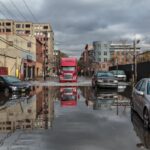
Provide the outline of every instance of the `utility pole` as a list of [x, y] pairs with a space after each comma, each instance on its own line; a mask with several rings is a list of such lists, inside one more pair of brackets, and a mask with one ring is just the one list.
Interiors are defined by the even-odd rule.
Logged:
[[45, 36], [44, 40], [45, 38], [44, 42], [45, 40], [44, 47], [44, 59], [43, 70], [44, 82], [46, 79], [46, 60], [47, 46], [47, 41], [46, 43], [47, 39], [47, 32], [44, 32], [44, 38]]
[[140, 41], [141, 40], [136, 40], [136, 38], [133, 42], [134, 53], [133, 56], [133, 60], [134, 66], [133, 64], [134, 68], [133, 66], [134, 69], [133, 74], [133, 83], [135, 84], [137, 80], [137, 59], [136, 61], [137, 57], [136, 48], [136, 43], [137, 45]]

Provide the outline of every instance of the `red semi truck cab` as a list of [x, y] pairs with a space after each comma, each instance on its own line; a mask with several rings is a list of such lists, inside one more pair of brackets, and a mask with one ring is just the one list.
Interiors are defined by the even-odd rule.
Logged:
[[59, 81], [62, 82], [77, 82], [77, 73], [78, 75], [77, 66], [77, 59], [74, 57], [71, 57], [67, 58], [61, 58], [60, 65], [60, 70]]

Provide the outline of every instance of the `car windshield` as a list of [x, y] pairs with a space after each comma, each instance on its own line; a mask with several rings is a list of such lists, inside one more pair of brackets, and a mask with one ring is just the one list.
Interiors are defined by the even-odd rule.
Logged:
[[67, 67], [62, 67], [62, 70], [65, 71], [74, 71], [75, 69], [75, 67], [74, 66], [71, 66]]
[[20, 82], [22, 81], [17, 78], [12, 76], [5, 76], [4, 78], [7, 82], [12, 83]]
[[114, 75], [110, 72], [98, 72], [97, 75], [97, 77], [114, 77]]
[[111, 71], [114, 75], [125, 75], [124, 71], [122, 70], [115, 70]]
[[147, 94], [150, 95], [150, 82], [149, 80], [147, 87]]

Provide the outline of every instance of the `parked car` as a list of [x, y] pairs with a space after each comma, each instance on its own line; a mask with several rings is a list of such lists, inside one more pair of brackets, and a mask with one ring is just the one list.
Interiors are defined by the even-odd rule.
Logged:
[[124, 71], [125, 70], [111, 70], [111, 71], [114, 75], [117, 79], [118, 78], [119, 81], [126, 81], [127, 79], [126, 75]]
[[150, 131], [145, 129], [143, 126], [143, 122], [137, 113], [131, 109], [131, 119], [134, 129], [134, 130], [136, 134], [139, 138], [139, 140], [140, 138], [139, 143], [136, 144], [137, 148], [142, 149], [150, 149]]
[[150, 127], [150, 78], [146, 78], [142, 79], [137, 83], [133, 89], [132, 96], [131, 105], [133, 110], [135, 110], [144, 121], [144, 125], [147, 129], [148, 128]]
[[92, 78], [92, 87], [96, 88], [100, 87], [101, 88], [117, 88], [118, 86], [118, 80], [116, 78], [111, 72], [107, 71], [99, 71], [95, 73]]
[[26, 83], [13, 76], [5, 75], [0, 75], [0, 90], [6, 92], [4, 93], [15, 92], [26, 92], [31, 90], [31, 85], [28, 83]]

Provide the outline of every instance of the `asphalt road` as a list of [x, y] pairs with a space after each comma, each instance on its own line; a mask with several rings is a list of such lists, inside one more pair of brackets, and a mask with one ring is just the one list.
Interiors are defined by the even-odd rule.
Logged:
[[[30, 96], [24, 95], [17, 98], [7, 97], [0, 95], [1, 102], [0, 111], [0, 125], [2, 128], [2, 122], [6, 122], [9, 124], [7, 121], [13, 122], [14, 126], [14, 130], [4, 131], [1, 128], [0, 139], [0, 150], [17, 150], [15, 149], [24, 150], [98, 150], [127, 150], [150, 149], [150, 131], [144, 129], [142, 120], [139, 117], [135, 112], [131, 111], [130, 103], [131, 93], [131, 87], [121, 84], [120, 89], [116, 90], [100, 90], [96, 91], [90, 87], [90, 79], [83, 79], [79, 81], [87, 84], [80, 85], [72, 85], [77, 91], [75, 89], [75, 100], [72, 101], [64, 100], [62, 95], [63, 88], [67, 85], [55, 86], [56, 81], [42, 82], [36, 81], [31, 83], [35, 86], [34, 91]], [[29, 128], [23, 128], [25, 125], [30, 124]], [[40, 87], [45, 84], [47, 86]], [[52, 84], [51, 87], [47, 85]]]

